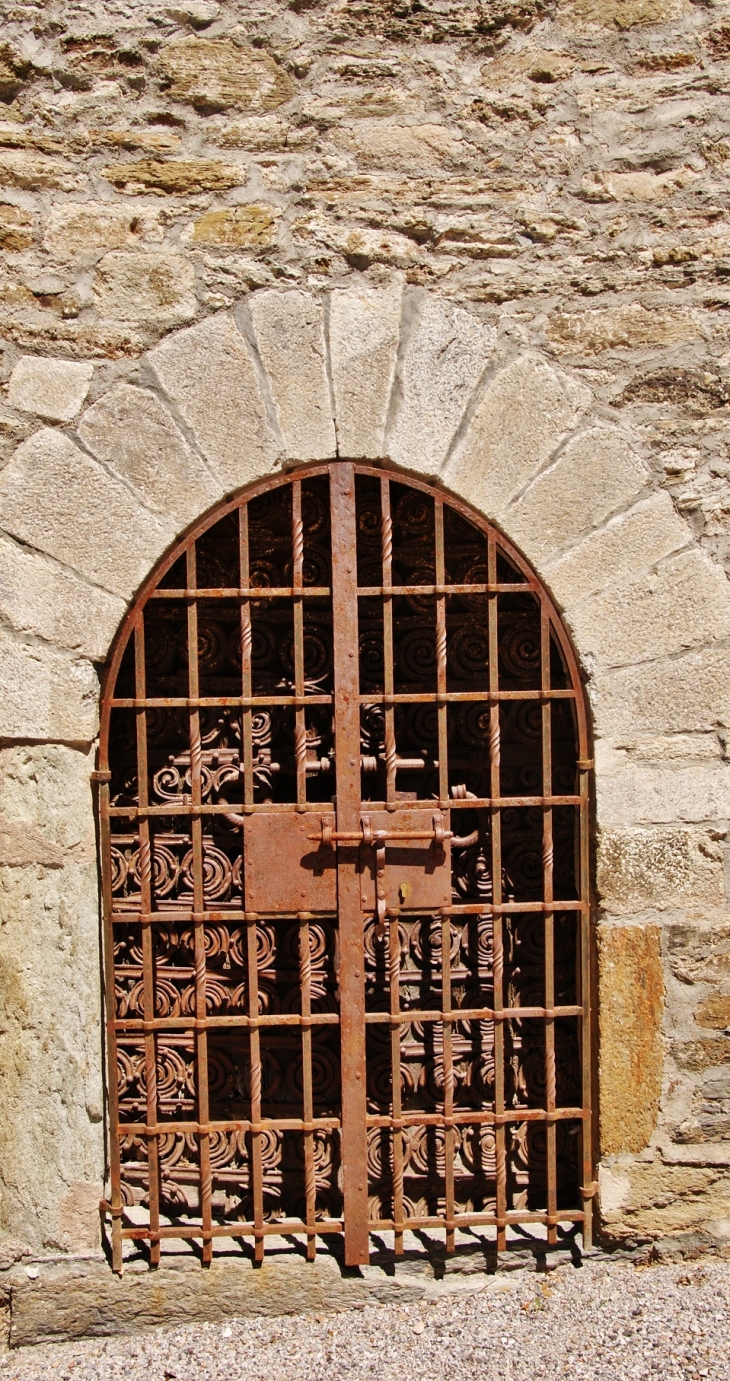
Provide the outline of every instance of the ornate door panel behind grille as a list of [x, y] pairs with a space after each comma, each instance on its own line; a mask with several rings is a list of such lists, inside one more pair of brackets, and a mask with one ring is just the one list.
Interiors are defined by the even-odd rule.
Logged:
[[393, 1231], [396, 1253], [408, 1228], [442, 1228], [452, 1250], [458, 1229], [491, 1223], [501, 1249], [510, 1223], [540, 1222], [554, 1243], [560, 1221], [581, 1223], [590, 1238], [591, 1180], [586, 728], [582, 692], [572, 651], [548, 598], [531, 571], [500, 535], [453, 500], [394, 474], [338, 462], [257, 487], [210, 516], [164, 561], [123, 626], [107, 679], [103, 707], [100, 785], [111, 1126], [112, 1236], [116, 1270], [125, 1237], [146, 1241], [154, 1264], [164, 1236], [197, 1240], [209, 1262], [216, 1237], [251, 1238], [259, 1261], [270, 1233], [305, 1233], [311, 1259], [317, 1234], [344, 1232], [348, 1263], [367, 1261], [369, 1231]]

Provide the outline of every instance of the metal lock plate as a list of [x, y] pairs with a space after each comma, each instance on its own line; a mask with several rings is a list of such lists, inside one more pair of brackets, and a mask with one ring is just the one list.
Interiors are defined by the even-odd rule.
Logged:
[[[448, 838], [439, 843], [425, 839], [409, 841], [387, 840], [385, 844], [385, 863], [384, 882], [387, 907], [409, 910], [434, 910], [451, 904], [451, 844]], [[383, 831], [390, 833], [423, 831], [426, 835], [433, 831], [434, 810], [433, 806], [423, 809], [390, 812], [383, 810], [368, 811], [374, 832]], [[368, 912], [375, 910], [376, 884], [376, 850], [368, 845], [361, 845], [359, 853], [361, 910]]]
[[301, 813], [275, 812], [250, 814], [243, 820], [245, 909], [267, 913], [295, 913], [299, 911], [334, 912], [337, 906], [337, 858], [335, 849], [310, 838], [320, 833], [322, 820], [334, 826], [334, 815], [322, 815], [312, 812]]

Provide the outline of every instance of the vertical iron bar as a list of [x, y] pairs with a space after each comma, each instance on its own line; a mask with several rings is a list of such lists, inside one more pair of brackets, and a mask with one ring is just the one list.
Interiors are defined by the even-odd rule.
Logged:
[[[390, 499], [390, 480], [383, 476], [380, 483], [381, 505], [381, 533], [382, 579], [384, 587], [392, 588], [392, 567], [393, 533]], [[397, 752], [395, 736], [395, 710], [393, 705], [386, 703], [384, 715], [384, 730], [386, 773], [386, 809], [395, 811], [397, 798], [396, 765]], [[384, 678], [383, 688], [385, 696], [392, 696], [394, 692], [393, 604], [391, 595], [384, 595], [383, 600]]]
[[[495, 1116], [497, 1251], [506, 1250], [507, 1181], [505, 1125], [500, 1119], [505, 1113], [504, 1019], [495, 1015], [494, 1028], [495, 1062]], [[499, 688], [499, 661], [498, 595], [494, 592], [488, 596], [489, 692], [496, 692]], [[490, 797], [500, 798], [500, 706], [498, 701], [490, 701], [489, 759], [490, 763]], [[499, 807], [490, 806], [491, 837], [492, 897], [494, 905], [502, 904], [501, 815]], [[503, 979], [504, 971], [503, 918], [499, 912], [493, 915], [493, 978], [495, 1011], [500, 1012], [504, 1005]], [[495, 584], [497, 579], [497, 553], [495, 536], [490, 533], [488, 537], [488, 584]]]
[[443, 1046], [444, 1114], [445, 1197], [446, 1253], [453, 1253], [455, 1249], [454, 1200], [454, 1079], [452, 1041], [451, 951], [451, 923], [448, 913], [441, 916]]
[[[156, 1041], [154, 1029], [155, 1011], [153, 936], [149, 918], [152, 908], [152, 859], [149, 817], [140, 816], [138, 820], [139, 850], [140, 900], [142, 915], [143, 992], [146, 1104], [147, 1128], [158, 1124]], [[150, 1263], [156, 1267], [160, 1261], [159, 1214], [159, 1148], [157, 1132], [147, 1132], [148, 1164], [148, 1186], [150, 1229]], [[138, 796], [140, 808], [149, 805], [149, 786], [146, 711], [143, 707], [136, 714], [138, 779]], [[137, 699], [144, 700], [146, 692], [144, 613], [141, 609], [135, 623], [135, 691]]]
[[576, 702], [579, 728], [579, 793], [581, 797], [579, 827], [579, 898], [586, 904], [580, 915], [580, 1002], [583, 1014], [579, 1018], [581, 1051], [583, 1119], [581, 1134], [583, 1225], [583, 1251], [592, 1249], [594, 1198], [593, 1170], [591, 986], [591, 919], [587, 904], [590, 899], [589, 780], [590, 762], [587, 756], [588, 751], [585, 706], [582, 698]]
[[[301, 481], [292, 481], [292, 584], [295, 592], [302, 590], [303, 564], [303, 524], [301, 514]], [[295, 710], [295, 747], [297, 810], [303, 810], [306, 803], [306, 725], [304, 708], [299, 706]], [[295, 593], [293, 604], [295, 693], [297, 697], [304, 697], [304, 636], [303, 617], [304, 613], [302, 596]]]
[[258, 1024], [259, 1008], [257, 943], [257, 913], [246, 911], [245, 916], [247, 927], [247, 977], [249, 1017], [251, 1021], [249, 1028], [250, 1083], [252, 1154], [252, 1187], [254, 1230], [254, 1259], [257, 1264], [263, 1263], [265, 1242], [263, 1230], [263, 1173], [261, 1133], [262, 1071], [260, 1045], [260, 1032]]
[[[242, 696], [246, 698], [252, 695], [252, 679], [251, 666], [252, 644], [251, 599], [243, 598], [240, 607], [241, 657], [241, 670]], [[254, 800], [253, 763], [252, 708], [246, 705], [242, 711], [243, 784], [244, 806], [251, 806]], [[239, 582], [242, 589], [249, 589], [250, 556], [248, 504], [243, 502], [239, 510]]]
[[[448, 812], [449, 797], [448, 744], [448, 705], [442, 701], [437, 704], [439, 775], [439, 803], [442, 810]], [[447, 688], [447, 641], [446, 618], [446, 595], [436, 596], [436, 642], [437, 692], [439, 697], [445, 695]], [[445, 582], [444, 514], [443, 500], [438, 496], [434, 497], [435, 534], [435, 571], [437, 584], [443, 586]], [[446, 828], [450, 826], [446, 815]]]
[[105, 756], [100, 763], [99, 801], [102, 889], [102, 914], [104, 938], [104, 995], [107, 1043], [108, 1095], [110, 1123], [109, 1151], [110, 1161], [112, 1236], [112, 1268], [115, 1273], [121, 1274], [123, 1267], [122, 1212], [120, 1147], [118, 1129], [119, 1107], [116, 1031], [115, 1027], [116, 1009], [114, 962], [114, 942], [112, 916], [113, 900], [111, 870], [111, 836], [109, 810], [110, 798], [108, 762]]
[[403, 1255], [403, 1199], [404, 1169], [402, 1117], [401, 1070], [401, 1026], [392, 1020], [400, 1015], [400, 965], [399, 910], [389, 911], [388, 952], [391, 1028], [391, 1065], [393, 1118], [392, 1129], [394, 1248], [396, 1255]]
[[304, 1168], [307, 1235], [307, 1261], [316, 1260], [316, 1180], [314, 1155], [312, 1064], [311, 995], [311, 953], [309, 923], [309, 912], [298, 913], [302, 1033], [302, 1056]]
[[[210, 1264], [212, 1257], [212, 1182], [210, 1156], [207, 1029], [196, 1024], [195, 1039], [196, 1079], [199, 1131], [198, 1135], [203, 1252], [203, 1264]], [[200, 814], [191, 817], [193, 868], [193, 902], [196, 1023], [205, 1023], [207, 1012], [206, 977], [203, 824]], [[194, 808], [202, 804], [201, 785], [202, 751], [199, 707], [190, 709], [189, 718], [191, 768], [191, 802]], [[189, 696], [192, 702], [199, 700], [198, 609], [197, 598], [190, 598], [188, 605], [188, 654]], [[197, 585], [196, 543], [191, 542], [187, 550], [187, 590], [195, 590]]]
[[[547, 1132], [547, 1214], [548, 1244], [553, 1245], [557, 1242], [557, 1201], [556, 1124], [550, 1115], [554, 1114], [556, 1105], [555, 1020], [548, 1014], [545, 1022], [546, 1109], [548, 1113]], [[555, 1003], [554, 944], [554, 912], [546, 909], [544, 917], [544, 1000], [546, 1009], [552, 1013]], [[543, 899], [546, 905], [553, 902], [553, 812], [549, 805], [543, 808], [542, 866], [543, 878]], [[552, 794], [551, 703], [543, 698], [541, 710], [542, 724], [542, 783], [543, 797]], [[544, 596], [541, 600], [541, 690], [550, 690], [550, 622], [548, 609]]]
[[[360, 907], [359, 847], [338, 845], [338, 907], [340, 954], [341, 1052], [343, 1186], [345, 1229], [345, 1259], [347, 1265], [367, 1264], [369, 1253], [367, 1190], [364, 957], [363, 919]], [[354, 465], [339, 461], [330, 468], [336, 769], [336, 811], [338, 832], [360, 833], [360, 744], [355, 491]]]

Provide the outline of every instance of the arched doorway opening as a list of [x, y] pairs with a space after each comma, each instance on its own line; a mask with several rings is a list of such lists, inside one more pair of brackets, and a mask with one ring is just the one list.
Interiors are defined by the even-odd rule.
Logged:
[[575, 655], [550, 598], [523, 558], [495, 528], [466, 506], [407, 475], [336, 460], [262, 482], [208, 514], [160, 564], [133, 606], [117, 639], [103, 691], [100, 791], [114, 1266], [120, 1270], [124, 1237], [147, 1241], [154, 1265], [164, 1236], [195, 1240], [209, 1262], [215, 1238], [250, 1238], [260, 1261], [269, 1235], [303, 1233], [312, 1259], [319, 1234], [344, 1233], [347, 1264], [367, 1261], [369, 1232], [392, 1232], [397, 1254], [409, 1229], [442, 1229], [449, 1252], [462, 1229], [491, 1224], [500, 1250], [512, 1225], [538, 1223], [553, 1244], [563, 1224], [579, 1224], [589, 1243], [592, 1202], [588, 857], [588, 747], [585, 703]]

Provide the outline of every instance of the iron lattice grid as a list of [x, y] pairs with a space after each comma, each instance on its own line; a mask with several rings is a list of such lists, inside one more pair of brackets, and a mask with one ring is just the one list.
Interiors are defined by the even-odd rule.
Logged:
[[[576, 659], [555, 609], [534, 573], [499, 532], [463, 505], [400, 473], [335, 461], [258, 485], [209, 514], [158, 567], [123, 624], [104, 685], [99, 773], [109, 1096], [113, 1265], [121, 1270], [123, 1239], [146, 1240], [155, 1265], [165, 1236], [197, 1240], [208, 1263], [215, 1237], [252, 1238], [257, 1261], [269, 1234], [305, 1233], [311, 1260], [317, 1234], [344, 1232], [347, 1261], [366, 1261], [369, 1231], [391, 1229], [399, 1252], [406, 1228], [442, 1228], [452, 1251], [456, 1228], [492, 1223], [501, 1251], [509, 1223], [541, 1222], [554, 1244], [559, 1222], [579, 1223], [589, 1243], [592, 1207], [588, 745], [585, 705]], [[358, 832], [364, 810], [386, 809], [397, 819], [436, 806], [453, 829], [453, 867], [477, 847], [483, 868], [476, 892], [455, 886], [451, 904], [420, 918], [390, 905], [383, 933], [360, 908], [358, 849], [339, 846], [337, 907], [272, 913], [246, 909], [241, 827], [253, 816], [331, 816], [336, 797], [337, 830]], [[518, 795], [507, 759], [516, 757], [511, 715], [529, 715], [535, 753], [518, 773], [532, 788]], [[529, 818], [530, 887], [509, 875], [511, 821]], [[503, 653], [512, 602], [529, 649], [522, 683]], [[277, 620], [288, 628], [274, 673], [260, 673], [260, 643]], [[228, 676], [211, 675], [210, 631], [230, 626]], [[170, 676], [159, 672], [176, 618], [188, 653]], [[173, 716], [178, 737], [162, 768], [155, 735]], [[464, 727], [477, 715], [479, 751], [464, 755]], [[453, 650], [471, 636], [471, 684]], [[271, 1092], [271, 1066], [280, 1062], [285, 1091], [278, 1103]], [[407, 716], [420, 716], [420, 757], [414, 757]], [[229, 742], [209, 748], [215, 715], [227, 728]], [[556, 744], [556, 714], [567, 712], [571, 731]], [[573, 859], [556, 891], [556, 819], [558, 857]], [[219, 855], [227, 858], [232, 884], [220, 892]], [[572, 775], [572, 790], [555, 791], [557, 768]], [[149, 1221], [129, 1221], [141, 1193]], [[410, 504], [417, 524], [409, 534], [399, 516]], [[479, 1054], [463, 1077], [465, 1040]], [[578, 1067], [566, 1098], [560, 1069]], [[165, 769], [178, 774], [171, 790], [158, 790]]]

